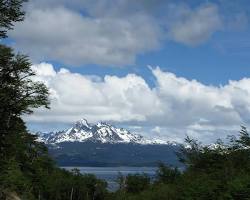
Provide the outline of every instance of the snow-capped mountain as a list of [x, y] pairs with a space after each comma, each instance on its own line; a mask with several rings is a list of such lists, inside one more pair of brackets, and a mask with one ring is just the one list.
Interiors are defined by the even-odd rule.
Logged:
[[179, 145], [177, 143], [173, 143], [157, 139], [148, 139], [138, 134], [134, 134], [123, 128], [118, 128], [107, 123], [102, 122], [95, 124], [88, 123], [87, 120], [83, 119], [78, 121], [70, 128], [64, 131], [45, 133], [37, 133], [39, 140], [45, 143], [48, 148], [49, 153], [55, 160], [59, 166], [95, 166], [93, 167], [102, 166], [156, 166], [161, 161], [176, 166], [180, 164], [175, 153], [179, 149]]
[[85, 119], [81, 119], [75, 123], [73, 127], [63, 131], [46, 133], [40, 133], [42, 132], [37, 133], [38, 137], [38, 140], [43, 142], [47, 144], [56, 144], [64, 142], [84, 142], [88, 141], [104, 143], [112, 143], [110, 144], [119, 143], [125, 143], [148, 144], [169, 144], [169, 142], [157, 139], [147, 139], [142, 136], [137, 134], [133, 134], [129, 131], [123, 128], [117, 128], [107, 123], [102, 122], [95, 124], [91, 124]]

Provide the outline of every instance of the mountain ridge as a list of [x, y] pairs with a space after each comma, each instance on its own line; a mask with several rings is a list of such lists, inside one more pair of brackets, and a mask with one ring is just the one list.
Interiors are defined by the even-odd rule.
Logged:
[[175, 153], [179, 148], [178, 143], [174, 143], [167, 141], [156, 139], [148, 139], [138, 134], [131, 133], [130, 131], [123, 128], [118, 128], [106, 122], [101, 122], [94, 124], [90, 123], [85, 119], [81, 119], [73, 124], [71, 128], [62, 131], [45, 133], [37, 133], [39, 142], [44, 142], [48, 149], [50, 154], [59, 166], [90, 166], [94, 167], [101, 166], [157, 166], [157, 163], [162, 162], [177, 166], [179, 163]]
[[93, 142], [108, 143], [112, 144], [125, 143], [130, 143], [146, 145], [155, 144], [170, 144], [174, 145], [176, 143], [158, 139], [148, 139], [139, 134], [135, 134], [123, 128], [118, 128], [112, 125], [105, 122], [99, 122], [96, 124], [90, 124], [87, 120], [83, 118], [75, 122], [75, 124], [70, 128], [62, 131], [45, 133], [41, 132], [37, 132], [36, 135], [38, 135], [38, 141], [43, 142], [46, 144], [56, 144], [66, 142], [89, 142], [89, 141]]

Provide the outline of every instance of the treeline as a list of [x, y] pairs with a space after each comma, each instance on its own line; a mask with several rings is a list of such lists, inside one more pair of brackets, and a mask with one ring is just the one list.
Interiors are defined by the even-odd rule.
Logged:
[[118, 191], [110, 195], [107, 199], [124, 200], [176, 200], [250, 200], [250, 137], [245, 127], [242, 127], [239, 138], [231, 136], [229, 141], [226, 145], [219, 140], [214, 146], [203, 146], [196, 141], [189, 138], [186, 139], [187, 145], [186, 147], [183, 146], [178, 154], [181, 161], [186, 165], [186, 169], [183, 171], [160, 164], [154, 182], [150, 183], [149, 178], [145, 175], [130, 175], [126, 177], [121, 176], [118, 180], [120, 187]]

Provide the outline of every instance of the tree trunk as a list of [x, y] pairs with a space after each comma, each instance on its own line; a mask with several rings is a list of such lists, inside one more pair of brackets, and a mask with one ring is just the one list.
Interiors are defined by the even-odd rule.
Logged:
[[73, 192], [74, 190], [72, 186], [72, 188], [70, 198], [70, 200], [73, 200]]

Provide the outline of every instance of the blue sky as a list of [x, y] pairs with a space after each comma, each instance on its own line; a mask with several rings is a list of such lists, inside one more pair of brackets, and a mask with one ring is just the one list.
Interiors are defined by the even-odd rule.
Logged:
[[158, 136], [173, 140], [180, 140], [189, 135], [204, 140], [210, 140], [220, 137], [224, 137], [226, 133], [236, 131], [240, 124], [249, 125], [250, 91], [250, 36], [250, 2], [246, 0], [221, 0], [207, 1], [195, 0], [185, 1], [141, 0], [137, 1], [127, 0], [119, 0], [115, 1], [107, 0], [87, 0], [61, 1], [35, 0], [25, 5], [26, 17], [24, 22], [16, 24], [14, 30], [9, 32], [10, 37], [2, 42], [12, 46], [15, 50], [29, 55], [37, 75], [36, 80], [44, 81], [51, 90], [51, 110], [38, 109], [33, 116], [24, 116], [31, 129], [53, 130], [68, 126], [80, 117], [88, 118], [92, 122], [101, 121], [108, 121], [119, 126], [125, 126], [136, 132], [154, 137]]

